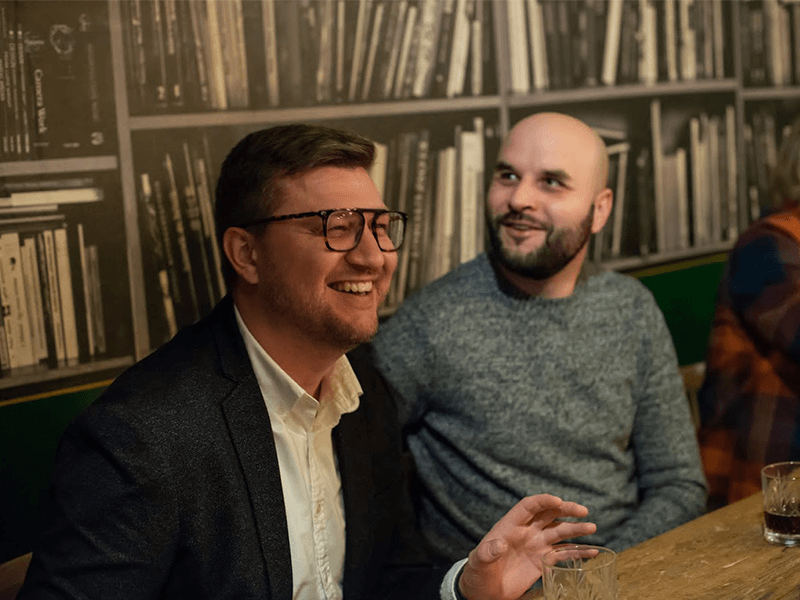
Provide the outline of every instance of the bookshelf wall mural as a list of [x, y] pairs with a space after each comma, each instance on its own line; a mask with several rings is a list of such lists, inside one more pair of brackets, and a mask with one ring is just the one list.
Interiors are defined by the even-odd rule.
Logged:
[[85, 0], [78, 2], [1, 0], [0, 17], [0, 402], [111, 378], [210, 309], [224, 293], [211, 215], [217, 170], [228, 149], [247, 132], [277, 123], [315, 121], [353, 129], [375, 140], [379, 155], [372, 173], [387, 205], [410, 213], [412, 229], [382, 314], [389, 315], [407, 295], [483, 250], [483, 202], [499, 144], [511, 124], [537, 110], [556, 110], [579, 116], [595, 128], [607, 144], [615, 206], [606, 228], [591, 241], [590, 258], [605, 267], [623, 270], [725, 251], [767, 203], [767, 180], [783, 134], [800, 107], [800, 4], [778, 0], [385, 0]]

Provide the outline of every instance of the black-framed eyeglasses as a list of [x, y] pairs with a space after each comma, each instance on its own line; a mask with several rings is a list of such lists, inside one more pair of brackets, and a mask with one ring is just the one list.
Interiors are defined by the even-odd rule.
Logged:
[[247, 227], [255, 225], [317, 216], [322, 219], [322, 230], [326, 245], [329, 250], [337, 252], [346, 252], [355, 248], [361, 240], [366, 220], [365, 213], [373, 214], [370, 227], [380, 250], [384, 252], [396, 252], [403, 244], [408, 215], [403, 212], [378, 209], [349, 208], [351, 209], [332, 209], [275, 216], [257, 219], [240, 227]]

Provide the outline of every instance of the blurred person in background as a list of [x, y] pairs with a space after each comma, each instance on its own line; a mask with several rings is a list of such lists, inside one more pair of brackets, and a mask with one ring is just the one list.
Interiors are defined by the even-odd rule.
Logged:
[[770, 205], [763, 216], [742, 233], [730, 253], [717, 294], [715, 314], [706, 359], [706, 376], [699, 395], [701, 421], [700, 436], [701, 452], [710, 490], [710, 505], [717, 506], [738, 500], [761, 490], [760, 470], [765, 464], [800, 459], [800, 119], [796, 119], [781, 146], [777, 162], [771, 174], [769, 193]]

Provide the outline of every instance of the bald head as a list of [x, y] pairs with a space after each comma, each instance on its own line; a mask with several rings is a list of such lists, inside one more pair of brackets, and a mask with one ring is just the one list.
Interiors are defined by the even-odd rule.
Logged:
[[605, 225], [611, 210], [613, 195], [607, 187], [608, 158], [604, 143], [592, 129], [578, 119], [558, 113], [540, 113], [522, 120], [511, 130], [500, 150], [487, 200], [487, 224], [491, 255], [512, 283], [526, 294], [562, 297], [571, 294], [580, 271], [591, 234], [599, 231]]
[[545, 151], [549, 150], [571, 154], [574, 158], [575, 166], [590, 175], [594, 192], [598, 193], [606, 187], [608, 176], [608, 156], [604, 142], [593, 129], [578, 119], [568, 115], [552, 112], [545, 112], [532, 115], [520, 121], [513, 127], [505, 141], [504, 147], [510, 144], [524, 144], [533, 149], [537, 147]]

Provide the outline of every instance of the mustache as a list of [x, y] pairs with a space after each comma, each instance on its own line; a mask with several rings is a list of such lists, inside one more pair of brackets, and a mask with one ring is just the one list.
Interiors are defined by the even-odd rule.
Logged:
[[494, 222], [496, 225], [503, 224], [507, 224], [511, 225], [519, 223], [523, 223], [531, 227], [538, 228], [545, 230], [549, 230], [553, 227], [551, 224], [531, 216], [523, 212], [514, 211], [510, 211], [502, 215], [498, 215], [494, 218]]

